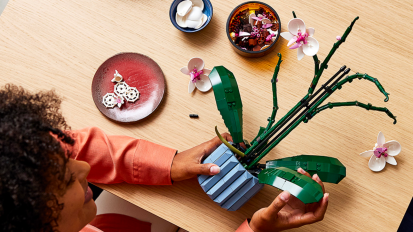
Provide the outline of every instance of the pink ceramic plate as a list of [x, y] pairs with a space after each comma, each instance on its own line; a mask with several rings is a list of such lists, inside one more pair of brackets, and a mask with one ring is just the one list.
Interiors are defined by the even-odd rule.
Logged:
[[[144, 55], [136, 53], [120, 53], [106, 60], [97, 70], [92, 82], [92, 94], [94, 102], [99, 111], [110, 119], [120, 122], [134, 122], [146, 117], [156, 110], [160, 103], [163, 97], [165, 89], [165, 79], [162, 71], [158, 64], [150, 58]], [[121, 107], [107, 108], [102, 103], [103, 96], [107, 93], [113, 93], [114, 89], [115, 83], [110, 81], [114, 78], [115, 69], [122, 75], [125, 82], [131, 87], [136, 87], [140, 94], [139, 99], [135, 102], [125, 102]]]

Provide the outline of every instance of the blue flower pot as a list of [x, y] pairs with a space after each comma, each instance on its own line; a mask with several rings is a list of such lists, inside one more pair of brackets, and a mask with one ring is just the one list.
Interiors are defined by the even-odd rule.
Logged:
[[219, 166], [221, 169], [220, 173], [214, 176], [210, 176], [202, 175], [198, 176], [198, 181], [202, 188], [211, 199], [223, 208], [230, 211], [235, 211], [240, 208], [250, 199], [263, 188], [263, 184], [260, 184], [258, 178], [249, 173], [239, 162], [234, 155], [225, 144], [221, 144], [203, 163], [213, 163]]

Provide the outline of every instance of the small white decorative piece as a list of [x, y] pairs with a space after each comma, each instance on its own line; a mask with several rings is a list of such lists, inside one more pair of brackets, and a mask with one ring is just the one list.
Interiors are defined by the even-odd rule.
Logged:
[[115, 82], [117, 82], [115, 86], [114, 87], [114, 93], [108, 93], [103, 96], [103, 98], [102, 103], [108, 108], [113, 108], [116, 104], [119, 108], [125, 103], [124, 99], [125, 99], [129, 102], [134, 102], [139, 99], [140, 92], [135, 88], [137, 87], [130, 87], [127, 83], [123, 81], [123, 78], [121, 74], [116, 70], [115, 71], [114, 78], [110, 81]]
[[179, 16], [184, 16], [192, 9], [193, 5], [191, 1], [183, 1], [179, 3], [177, 7], [177, 12]]
[[126, 93], [125, 97], [128, 102], [134, 102], [139, 99], [139, 94], [140, 94], [138, 90], [137, 91], [136, 87], [130, 87], [129, 91]]
[[189, 82], [188, 89], [188, 93], [192, 93], [195, 88], [195, 87], [199, 90], [203, 92], [206, 92], [213, 88], [208, 76], [212, 70], [204, 68], [204, 61], [200, 58], [192, 58], [188, 63], [187, 67], [185, 67], [181, 68], [181, 72], [186, 75], [189, 75], [191, 78]]
[[114, 93], [108, 93], [103, 97], [103, 101], [102, 102], [105, 106], [105, 107], [109, 108], [113, 108], [116, 104], [115, 95]]
[[119, 82], [123, 81], [123, 79], [122, 75], [119, 74], [117, 70], [115, 70], [114, 78], [110, 81], [115, 82]]
[[119, 82], [115, 85], [114, 90], [114, 91], [117, 95], [121, 96], [125, 96], [128, 91], [130, 90], [130, 86], [124, 82]]
[[204, 8], [204, 2], [201, 0], [185, 0], [187, 1], [191, 1], [193, 5], [194, 6], [199, 7], [201, 10], [201, 12]]
[[360, 156], [367, 157], [371, 157], [369, 161], [369, 168], [373, 171], [378, 172], [384, 169], [384, 168], [386, 164], [387, 163], [394, 165], [398, 165], [394, 157], [395, 156], [399, 154], [401, 150], [401, 146], [400, 143], [394, 140], [386, 142], [385, 143], [385, 138], [382, 132], [379, 132], [377, 139], [377, 142], [374, 147], [373, 150], [366, 151], [360, 154]]
[[318, 53], [319, 48], [319, 44], [316, 39], [312, 37], [315, 32], [315, 28], [308, 28], [307, 30], [304, 21], [298, 18], [295, 18], [290, 20], [288, 24], [288, 28], [289, 32], [283, 32], [280, 34], [284, 39], [289, 40], [288, 46], [295, 44], [289, 48], [292, 49], [297, 49], [297, 54], [298, 60], [301, 60], [305, 55], [309, 56], [313, 56]]

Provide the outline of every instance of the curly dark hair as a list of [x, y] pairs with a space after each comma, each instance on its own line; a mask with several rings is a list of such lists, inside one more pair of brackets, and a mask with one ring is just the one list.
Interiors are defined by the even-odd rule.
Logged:
[[74, 145], [74, 140], [61, 130], [70, 129], [60, 111], [61, 99], [54, 91], [33, 93], [14, 85], [8, 84], [0, 90], [0, 231], [56, 231], [58, 217], [64, 205], [58, 202], [59, 195], [63, 195], [68, 184], [74, 180], [70, 177], [68, 179], [67, 163], [71, 152], [62, 149], [61, 142], [70, 145]]

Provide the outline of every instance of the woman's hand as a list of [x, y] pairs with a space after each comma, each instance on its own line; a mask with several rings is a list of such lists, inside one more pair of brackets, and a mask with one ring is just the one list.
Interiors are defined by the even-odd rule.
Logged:
[[[324, 185], [316, 173], [312, 178], [314, 180], [321, 185], [324, 195], [320, 202], [309, 204], [305, 204], [295, 197], [289, 194], [289, 192], [285, 191], [278, 195], [269, 207], [258, 210], [253, 216], [249, 224], [251, 229], [255, 232], [274, 232], [302, 226], [307, 224], [311, 224], [323, 220], [328, 204], [329, 193], [325, 193]], [[301, 168], [296, 171], [311, 178], [311, 176]]]
[[[171, 173], [171, 177], [173, 181], [180, 181], [192, 178], [198, 175], [215, 175], [220, 172], [220, 168], [216, 165], [211, 163], [205, 164], [201, 164], [201, 161], [206, 157], [210, 155], [218, 146], [222, 144], [218, 137], [212, 139], [197, 146], [187, 150], [179, 153], [175, 156], [172, 164]], [[222, 136], [224, 138], [228, 141], [232, 141], [232, 137], [227, 133], [223, 133]]]

